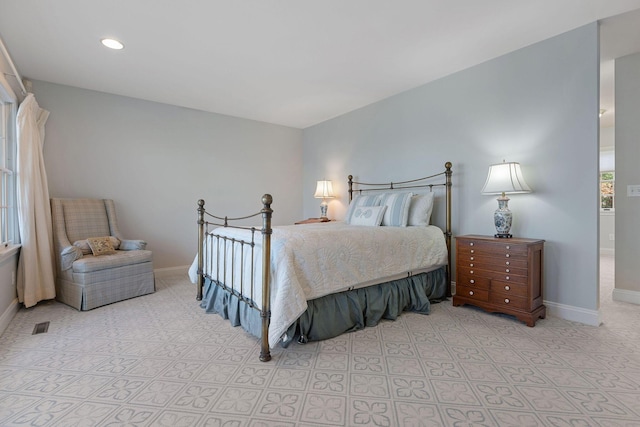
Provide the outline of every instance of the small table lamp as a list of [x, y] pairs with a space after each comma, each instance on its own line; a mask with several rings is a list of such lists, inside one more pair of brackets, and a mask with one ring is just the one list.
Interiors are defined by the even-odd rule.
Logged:
[[494, 214], [494, 221], [497, 233], [494, 237], [501, 238], [510, 238], [513, 236], [509, 233], [512, 223], [512, 214], [508, 207], [509, 198], [505, 194], [528, 193], [532, 191], [524, 180], [520, 166], [518, 162], [502, 162], [504, 163], [491, 165], [488, 174], [487, 179], [482, 190], [482, 194], [487, 195], [501, 194], [497, 199], [498, 203], [498, 208]]
[[332, 185], [332, 181], [323, 180], [321, 181], [317, 181], [317, 185], [314, 197], [322, 199], [321, 208], [321, 219], [328, 220], [327, 216], [327, 212], [328, 202], [325, 200], [328, 198], [333, 198], [334, 196]]

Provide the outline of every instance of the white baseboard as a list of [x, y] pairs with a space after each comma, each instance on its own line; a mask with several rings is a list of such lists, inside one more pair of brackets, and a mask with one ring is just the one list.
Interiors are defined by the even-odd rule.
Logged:
[[186, 276], [188, 273], [189, 265], [183, 266], [164, 268], [154, 269], [154, 275], [160, 278], [168, 276], [172, 276], [184, 274]]
[[15, 298], [0, 316], [0, 336], [4, 332], [18, 311], [19, 309], [19, 303], [17, 298]]
[[612, 298], [614, 301], [630, 303], [640, 305], [640, 292], [636, 291], [627, 290], [621, 289], [613, 289]]
[[598, 310], [591, 310], [578, 307], [561, 304], [549, 301], [544, 301], [544, 303], [547, 308], [547, 314], [566, 320], [573, 321], [593, 326], [600, 326], [601, 322], [600, 315]]

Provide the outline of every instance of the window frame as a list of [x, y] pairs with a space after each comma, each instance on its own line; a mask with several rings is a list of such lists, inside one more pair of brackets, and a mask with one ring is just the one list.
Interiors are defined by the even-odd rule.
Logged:
[[16, 128], [17, 100], [13, 97], [13, 93], [0, 80], [0, 251], [20, 243], [17, 216], [17, 197], [16, 178], [17, 136]]

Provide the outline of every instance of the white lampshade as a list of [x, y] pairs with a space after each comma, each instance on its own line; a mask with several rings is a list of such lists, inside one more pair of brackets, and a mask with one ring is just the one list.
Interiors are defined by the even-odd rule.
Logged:
[[532, 191], [525, 181], [519, 163], [515, 162], [503, 162], [503, 163], [491, 165], [488, 174], [486, 181], [482, 190], [482, 194], [488, 195], [505, 193], [505, 194], [528, 193]]
[[332, 185], [331, 181], [324, 180], [320, 181], [317, 181], [317, 185], [316, 190], [314, 196], [316, 198], [333, 198], [334, 196]]

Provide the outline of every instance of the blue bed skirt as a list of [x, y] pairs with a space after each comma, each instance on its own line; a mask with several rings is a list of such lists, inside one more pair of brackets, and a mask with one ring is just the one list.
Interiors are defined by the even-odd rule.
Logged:
[[[381, 319], [395, 320], [403, 311], [410, 311], [428, 315], [432, 303], [446, 299], [446, 272], [443, 266], [438, 270], [363, 288], [339, 293], [308, 301], [308, 308], [290, 328], [281, 343], [286, 346], [295, 338], [301, 343], [331, 338], [345, 333], [377, 325]], [[200, 305], [209, 313], [217, 313], [229, 321], [234, 326], [242, 326], [244, 330], [257, 337], [261, 335], [261, 320], [260, 313], [209, 280], [205, 279], [203, 298]]]

